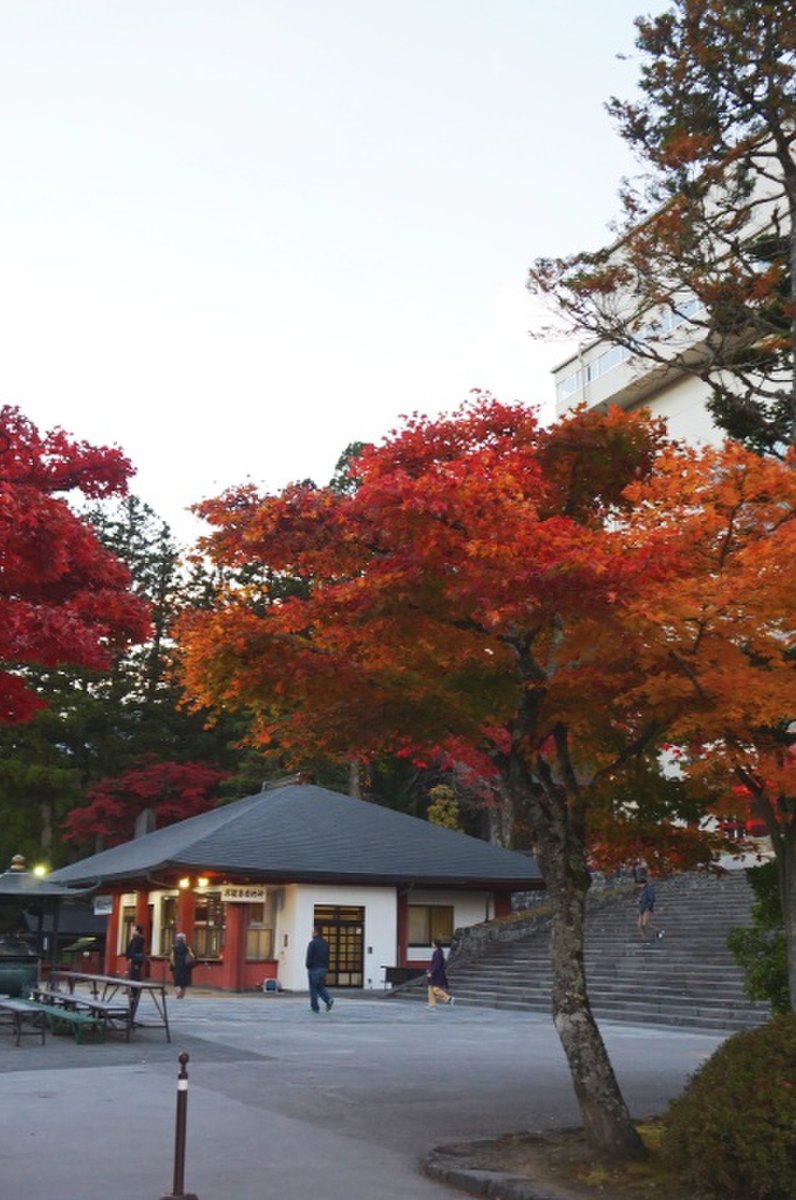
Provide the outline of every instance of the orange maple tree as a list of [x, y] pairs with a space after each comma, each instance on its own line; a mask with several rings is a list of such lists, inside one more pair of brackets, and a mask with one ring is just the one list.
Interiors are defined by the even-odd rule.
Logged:
[[[594, 1145], [619, 1157], [639, 1154], [639, 1145], [590, 1010], [582, 961], [584, 903], [592, 852], [603, 842], [651, 838], [652, 823], [643, 792], [627, 792], [643, 760], [668, 741], [685, 746], [683, 762], [694, 777], [727, 770], [743, 736], [747, 753], [754, 729], [782, 719], [793, 693], [788, 650], [796, 613], [787, 582], [796, 537], [788, 465], [762, 460], [736, 446], [700, 454], [665, 442], [660, 425], [643, 414], [580, 412], [543, 430], [532, 412], [481, 395], [451, 418], [412, 418], [377, 447], [366, 448], [356, 462], [357, 489], [345, 495], [301, 485], [267, 497], [246, 486], [198, 507], [215, 528], [203, 547], [218, 565], [249, 568], [250, 586], [232, 586], [213, 610], [188, 614], [180, 629], [187, 692], [198, 706], [244, 708], [253, 718], [252, 738], [300, 761], [317, 752], [346, 758], [378, 751], [463, 754], [500, 778], [503, 794], [521, 809], [535, 836], [535, 851], [552, 900], [553, 1016], [568, 1059], [587, 1134]], [[305, 580], [303, 593], [263, 604], [263, 582], [282, 573]], [[672, 854], [688, 851], [694, 838], [663, 813], [656, 823]]]
[[[786, 937], [791, 1005], [796, 1009], [796, 727], [792, 721], [796, 699], [796, 589], [793, 584], [796, 549], [796, 450], [788, 449], [782, 462], [757, 456], [730, 442], [721, 449], [664, 454], [653, 476], [628, 488], [636, 536], [669, 527], [689, 546], [690, 568], [662, 595], [658, 613], [646, 606], [645, 615], [657, 618], [686, 701], [669, 725], [669, 737], [681, 744], [680, 766], [693, 777], [723, 787], [725, 800], [714, 809], [717, 816], [737, 816], [739, 783], [751, 799], [751, 815], [764, 822], [776, 857]], [[638, 690], [639, 702], [653, 710], [659, 701], [661, 681], [650, 668]], [[671, 694], [673, 678], [664, 685]]]
[[129, 571], [103, 547], [91, 526], [70, 508], [66, 497], [71, 493], [93, 499], [124, 493], [132, 467], [119, 449], [96, 447], [75, 441], [60, 429], [43, 435], [15, 407], [0, 407], [0, 721], [10, 723], [25, 721], [45, 703], [28, 685], [24, 667], [65, 665], [101, 669], [109, 666], [116, 651], [145, 637], [149, 628], [147, 605], [131, 591]]
[[[648, 716], [632, 698], [654, 629], [638, 598], [661, 589], [684, 568], [682, 542], [667, 529], [630, 541], [621, 530], [625, 485], [651, 471], [664, 434], [648, 417], [581, 412], [545, 431], [529, 410], [480, 395], [451, 419], [412, 418], [380, 446], [364, 448], [356, 463], [357, 489], [347, 494], [298, 485], [264, 498], [245, 486], [197, 508], [216, 528], [203, 547], [217, 565], [248, 568], [253, 588], [233, 586], [212, 611], [189, 614], [180, 629], [187, 692], [198, 706], [243, 708], [253, 717], [252, 737], [299, 762], [311, 753], [349, 758], [381, 751], [437, 753], [458, 740], [489, 763], [534, 830], [536, 852], [553, 902], [554, 1012], [590, 1138], [603, 1149], [629, 1156], [642, 1152], [588, 1005], [582, 959], [584, 898], [589, 885], [588, 832], [590, 802], [610, 805], [609, 790], [598, 785], [646, 747], [662, 725], [659, 712]], [[304, 594], [262, 604], [263, 581], [283, 573], [306, 581]]]

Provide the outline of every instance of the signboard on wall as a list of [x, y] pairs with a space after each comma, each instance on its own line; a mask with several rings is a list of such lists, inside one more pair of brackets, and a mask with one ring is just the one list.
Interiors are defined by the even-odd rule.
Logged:
[[261, 903], [266, 901], [267, 890], [264, 885], [232, 885], [226, 884], [221, 886], [221, 900], [225, 903]]
[[97, 916], [106, 916], [111, 915], [113, 906], [113, 899], [112, 895], [95, 895], [93, 899], [93, 913]]

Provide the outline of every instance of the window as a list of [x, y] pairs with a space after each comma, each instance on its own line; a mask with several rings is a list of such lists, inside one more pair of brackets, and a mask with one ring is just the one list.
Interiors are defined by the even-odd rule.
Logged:
[[194, 920], [193, 949], [196, 956], [200, 958], [220, 958], [223, 946], [224, 936], [224, 907], [218, 892], [203, 892], [196, 895]]
[[269, 893], [265, 902], [249, 904], [246, 934], [246, 960], [266, 960], [274, 958], [274, 928], [275, 894]]
[[408, 945], [413, 946], [430, 946], [434, 940], [438, 940], [445, 945], [449, 945], [453, 935], [454, 906], [438, 905], [408, 905]]
[[159, 953], [163, 955], [169, 955], [175, 938], [176, 932], [177, 895], [162, 896], [160, 911]]
[[122, 908], [119, 935], [119, 952], [124, 953], [132, 934], [135, 923], [135, 905], [124, 905]]

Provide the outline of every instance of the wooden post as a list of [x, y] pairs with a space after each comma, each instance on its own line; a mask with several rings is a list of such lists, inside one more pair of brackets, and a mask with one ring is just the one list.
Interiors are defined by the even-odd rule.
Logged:
[[190, 1057], [188, 1053], [183, 1051], [179, 1055], [180, 1070], [178, 1075], [176, 1116], [173, 1191], [160, 1200], [198, 1200], [196, 1194], [184, 1192], [184, 1179], [187, 1130], [187, 1103], [188, 1077], [186, 1067]]

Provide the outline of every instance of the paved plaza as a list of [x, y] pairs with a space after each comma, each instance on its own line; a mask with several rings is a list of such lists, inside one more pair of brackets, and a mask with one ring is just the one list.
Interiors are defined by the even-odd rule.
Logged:
[[[579, 1123], [567, 1067], [550, 1018], [464, 1006], [430, 1011], [422, 1004], [338, 994], [332, 1013], [313, 1015], [304, 996], [231, 996], [193, 993], [184, 1001], [168, 1001], [173, 1041], [167, 1044], [161, 1030], [142, 1030], [129, 1045], [116, 1035], [103, 1044], [77, 1045], [71, 1037], [48, 1037], [44, 1047], [30, 1037], [17, 1049], [7, 1033], [0, 1039], [0, 1198], [9, 1200], [156, 1200], [172, 1191], [177, 1054], [190, 1053], [185, 1190], [204, 1200], [308, 1200], [430, 1200], [458, 1194], [420, 1174], [418, 1163], [434, 1146], [522, 1130], [540, 1130]], [[720, 1034], [605, 1024], [602, 1028], [625, 1096], [635, 1117], [658, 1112], [723, 1038]]]

